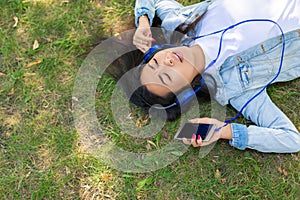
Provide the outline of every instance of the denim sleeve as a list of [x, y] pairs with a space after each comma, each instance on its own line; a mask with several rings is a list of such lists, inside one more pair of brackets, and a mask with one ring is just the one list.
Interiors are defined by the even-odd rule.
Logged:
[[235, 147], [241, 150], [245, 150], [246, 146], [247, 142], [248, 144], [248, 140], [247, 127], [245, 125], [234, 123], [231, 124], [232, 130], [232, 140], [229, 141], [229, 143], [230, 145]]
[[154, 16], [155, 14], [155, 10], [154, 1], [152, 0], [136, 0], [135, 5], [135, 10], [134, 8], [135, 14], [135, 24], [137, 28], [138, 26], [138, 21], [139, 17], [143, 15], [147, 15], [150, 22], [150, 26], [152, 25]]
[[159, 18], [163, 21], [165, 20], [170, 13], [175, 11], [176, 15], [175, 14], [176, 18], [180, 18], [180, 15], [178, 15], [180, 9], [184, 8], [184, 6], [176, 1], [174, 0], [136, 0], [135, 7], [135, 24], [137, 28], [138, 26], [138, 18], [142, 15], [148, 15], [149, 20], [150, 22], [150, 26], [152, 25], [155, 12]]
[[[239, 149], [244, 149], [246, 148], [255, 149], [262, 152], [270, 152], [283, 153], [298, 152], [300, 149], [300, 136], [299, 132], [293, 124], [288, 118], [271, 100], [268, 95], [266, 91], [265, 91], [255, 98], [242, 112], [243, 116], [256, 124], [248, 127], [240, 124], [232, 124], [232, 128], [233, 138], [229, 143], [233, 146]], [[258, 92], [256, 91], [249, 91], [238, 97], [234, 98], [230, 100], [231, 105], [239, 111], [245, 103], [254, 95]]]

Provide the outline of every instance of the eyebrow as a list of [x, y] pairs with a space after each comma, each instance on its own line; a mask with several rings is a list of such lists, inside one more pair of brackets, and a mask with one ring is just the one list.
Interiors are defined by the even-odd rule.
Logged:
[[[150, 62], [148, 64], [150, 68], [155, 69], [154, 66], [151, 65]], [[154, 57], [153, 59], [154, 61], [157, 66], [158, 66], [158, 63], [156, 59]]]

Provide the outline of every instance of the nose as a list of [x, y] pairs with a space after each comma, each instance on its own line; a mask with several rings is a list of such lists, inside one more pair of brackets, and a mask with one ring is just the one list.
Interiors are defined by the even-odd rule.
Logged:
[[172, 57], [170, 52], [169, 51], [166, 55], [164, 62], [165, 65], [172, 67], [174, 64], [174, 59]]

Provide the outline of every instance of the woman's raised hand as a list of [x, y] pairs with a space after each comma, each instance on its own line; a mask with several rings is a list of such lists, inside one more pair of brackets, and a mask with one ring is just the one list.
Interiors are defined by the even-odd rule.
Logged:
[[152, 46], [152, 42], [155, 42], [155, 40], [156, 39], [152, 38], [152, 35], [149, 22], [148, 17], [144, 15], [139, 18], [139, 25], [134, 35], [133, 40], [133, 44], [140, 50], [144, 53]]

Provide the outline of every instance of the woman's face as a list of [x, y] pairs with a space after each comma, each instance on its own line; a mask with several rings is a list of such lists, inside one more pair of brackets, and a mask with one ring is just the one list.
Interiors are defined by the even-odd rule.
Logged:
[[156, 53], [153, 57], [145, 66], [142, 71], [140, 79], [142, 84], [146, 86], [149, 91], [159, 96], [164, 96], [171, 92], [175, 92], [179, 90], [185, 86], [191, 83], [194, 78], [199, 72], [197, 68], [195, 67], [197, 63], [197, 58], [195, 52], [189, 47], [181, 46], [162, 50]]

